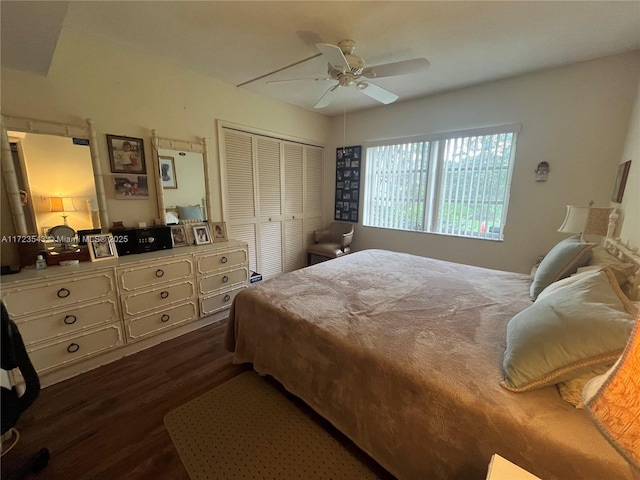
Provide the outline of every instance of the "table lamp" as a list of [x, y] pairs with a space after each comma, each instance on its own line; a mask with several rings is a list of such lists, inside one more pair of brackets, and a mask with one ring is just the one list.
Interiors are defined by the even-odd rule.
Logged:
[[565, 219], [558, 230], [559, 232], [568, 233], [579, 233], [582, 241], [585, 234], [604, 236], [608, 236], [609, 231], [610, 225], [610, 215], [614, 209], [588, 206], [582, 206], [568, 205]]
[[72, 245], [75, 241], [75, 230], [68, 225], [67, 218], [68, 217], [67, 213], [77, 211], [73, 202], [73, 198], [69, 197], [50, 197], [50, 211], [62, 213], [63, 225], [54, 226], [50, 231], [50, 235], [54, 237], [58, 243], [62, 245], [62, 250], [66, 252], [72, 249]]
[[73, 202], [73, 198], [69, 197], [50, 197], [50, 212], [59, 212], [63, 214], [62, 216], [64, 225], [68, 225], [67, 219], [68, 215], [65, 214], [68, 212], [73, 212], [77, 211]]

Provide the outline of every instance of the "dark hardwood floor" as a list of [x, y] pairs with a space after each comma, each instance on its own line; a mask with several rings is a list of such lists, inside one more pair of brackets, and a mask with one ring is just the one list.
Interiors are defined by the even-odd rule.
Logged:
[[[231, 354], [222, 347], [226, 323], [222, 321], [200, 329], [65, 381], [42, 389], [37, 400], [21, 417], [16, 425], [21, 436], [17, 446], [2, 458], [2, 478], [8, 478], [8, 474], [42, 447], [48, 447], [51, 456], [48, 466], [40, 473], [31, 477], [35, 479], [160, 479], [189, 480], [163, 422], [164, 416], [177, 407], [250, 368], [231, 364]], [[301, 402], [293, 397], [300, 407], [328, 430], [382, 478], [393, 478]]]
[[42, 389], [37, 400], [21, 417], [16, 425], [21, 435], [18, 445], [2, 458], [2, 477], [43, 446], [47, 447], [51, 455], [49, 465], [35, 478], [50, 479], [189, 479], [163, 423], [163, 418], [168, 412], [249, 368], [231, 364], [231, 354], [223, 348], [225, 322], [219, 322], [54, 385]]

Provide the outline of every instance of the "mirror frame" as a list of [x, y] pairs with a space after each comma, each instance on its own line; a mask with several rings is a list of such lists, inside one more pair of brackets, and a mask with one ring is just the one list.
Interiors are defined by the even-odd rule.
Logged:
[[87, 126], [70, 125], [46, 121], [7, 116], [1, 115], [1, 153], [2, 175], [4, 179], [15, 229], [17, 235], [25, 235], [38, 232], [28, 232], [21, 202], [16, 172], [13, 163], [7, 131], [15, 131], [50, 135], [73, 138], [89, 138], [90, 153], [94, 177], [95, 187], [102, 232], [108, 231], [109, 225], [109, 218], [97, 138], [93, 119], [86, 119]]
[[165, 224], [165, 209], [164, 194], [160, 172], [159, 149], [163, 149], [179, 151], [186, 151], [196, 153], [202, 153], [203, 159], [206, 212], [207, 223], [211, 223], [212, 219], [212, 213], [210, 187], [210, 177], [208, 155], [208, 145], [205, 137], [201, 137], [200, 143], [159, 137], [157, 134], [157, 130], [153, 129], [152, 134], [153, 160], [153, 167], [155, 171], [155, 183], [157, 195], [158, 212], [161, 222]]

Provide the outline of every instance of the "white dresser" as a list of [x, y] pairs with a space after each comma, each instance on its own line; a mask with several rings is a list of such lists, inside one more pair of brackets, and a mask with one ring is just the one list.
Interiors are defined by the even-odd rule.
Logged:
[[248, 285], [248, 253], [246, 244], [232, 240], [228, 242], [187, 247], [122, 257], [118, 259], [93, 263], [83, 262], [76, 266], [50, 267], [44, 270], [24, 269], [21, 273], [1, 277], [1, 296], [10, 316], [18, 326], [30, 356], [43, 385], [51, 384], [225, 318], [236, 294]]

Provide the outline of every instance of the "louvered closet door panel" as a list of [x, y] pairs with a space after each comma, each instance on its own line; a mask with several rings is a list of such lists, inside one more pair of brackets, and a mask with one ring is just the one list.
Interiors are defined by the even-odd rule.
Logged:
[[284, 164], [285, 198], [284, 213], [290, 215], [301, 214], [303, 211], [303, 146], [298, 144], [284, 143]]
[[325, 228], [323, 221], [323, 149], [312, 147], [306, 147], [305, 152], [305, 189], [304, 222], [303, 231], [305, 248], [314, 243], [314, 236], [313, 231]]
[[224, 130], [226, 176], [227, 188], [228, 212], [230, 220], [236, 220], [244, 218], [256, 218], [254, 188], [254, 178], [253, 157], [252, 136], [244, 133], [228, 130]]
[[305, 266], [305, 251], [303, 241], [303, 219], [292, 219], [284, 222], [285, 246], [285, 272], [288, 272], [302, 268]]
[[236, 225], [232, 224], [228, 225], [229, 238], [248, 243], [248, 255], [249, 267], [251, 271], [258, 272], [257, 262], [256, 241], [256, 225], [252, 223], [250, 224], [240, 224]]
[[304, 207], [305, 217], [311, 216], [315, 217], [317, 216], [322, 217], [323, 203], [322, 184], [323, 186], [323, 150], [318, 148], [310, 147], [306, 147], [305, 152], [305, 203]]
[[283, 272], [282, 251], [282, 241], [281, 222], [277, 221], [271, 222], [264, 222], [260, 224], [260, 252], [261, 264], [259, 273], [266, 277], [274, 276]]
[[257, 137], [256, 141], [258, 190], [259, 200], [259, 211], [261, 217], [281, 215], [281, 181], [280, 172], [281, 168], [280, 155], [280, 141], [263, 137]]

